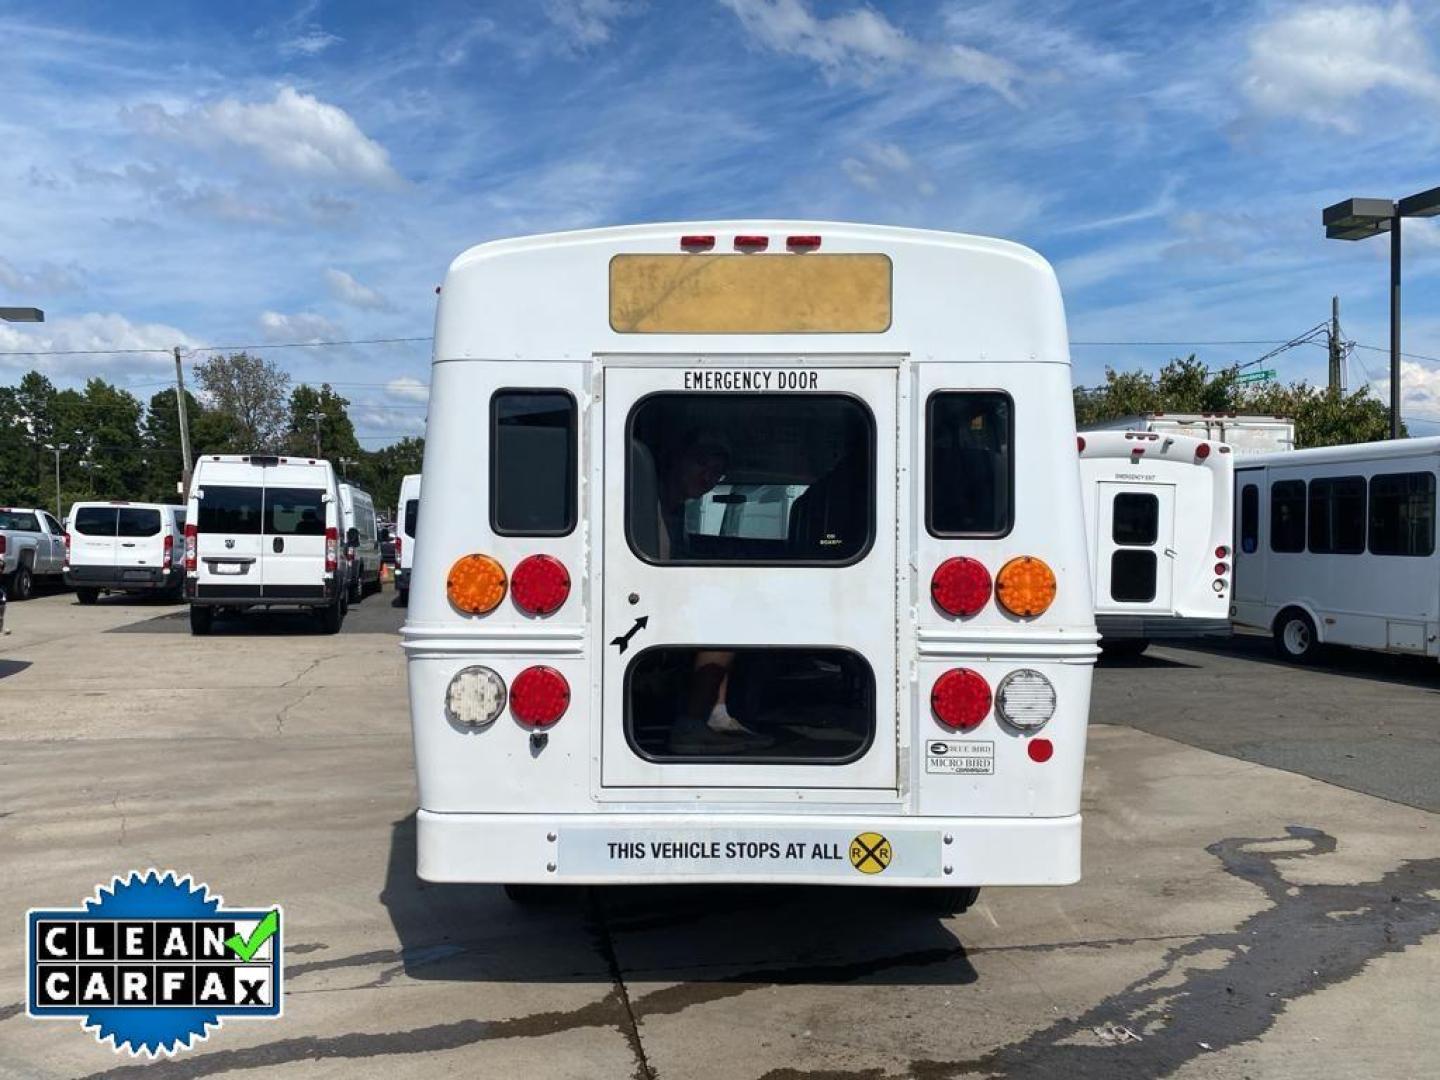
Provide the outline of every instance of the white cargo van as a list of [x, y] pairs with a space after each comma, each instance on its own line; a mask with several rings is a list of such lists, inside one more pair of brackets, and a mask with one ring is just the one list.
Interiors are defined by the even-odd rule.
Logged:
[[177, 598], [183, 597], [184, 572], [181, 557], [187, 509], [182, 506], [122, 501], [78, 502], [71, 507], [66, 529], [64, 578], [82, 604], [94, 604], [102, 592], [160, 593]]
[[398, 502], [395, 534], [396, 556], [396, 582], [397, 592], [402, 603], [408, 603], [410, 580], [414, 557], [417, 525], [420, 502], [421, 474], [409, 474], [403, 478]]
[[185, 531], [186, 588], [193, 634], [208, 633], [218, 609], [242, 611], [253, 606], [312, 608], [324, 632], [337, 633], [347, 606], [347, 570], [340, 554], [341, 503], [333, 465], [326, 460], [256, 455], [205, 455], [196, 463]]
[[372, 498], [366, 491], [348, 483], [340, 483], [339, 490], [342, 513], [342, 528], [349, 586], [349, 601], [359, 603], [368, 592], [381, 589], [381, 551], [377, 522]]

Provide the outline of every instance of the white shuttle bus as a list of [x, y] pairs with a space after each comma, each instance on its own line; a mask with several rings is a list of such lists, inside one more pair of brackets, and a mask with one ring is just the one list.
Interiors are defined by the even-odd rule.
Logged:
[[1236, 472], [1237, 538], [1234, 621], [1272, 632], [1278, 654], [1302, 663], [1315, 660], [1323, 644], [1334, 644], [1402, 654], [1440, 657], [1440, 555], [1436, 549], [1436, 491], [1440, 460], [1440, 437], [1396, 440], [1277, 453], [1246, 459]]
[[770, 222], [629, 227], [499, 241], [469, 249], [450, 266], [439, 301], [424, 468], [425, 510], [404, 633], [418, 777], [418, 874], [427, 881], [500, 883], [522, 898], [555, 883], [776, 882], [927, 887], [917, 895], [947, 911], [964, 909], [980, 885], [1066, 884], [1080, 877], [1080, 796], [1092, 671], [1097, 649], [1083, 529], [1065, 320], [1054, 272], [1036, 253], [1008, 242], [935, 232], [844, 224]]
[[1227, 445], [1188, 436], [1129, 430], [1094, 430], [1081, 433], [1078, 442], [1097, 627], [1106, 653], [1137, 655], [1153, 640], [1228, 633], [1231, 596], [1233, 454]]

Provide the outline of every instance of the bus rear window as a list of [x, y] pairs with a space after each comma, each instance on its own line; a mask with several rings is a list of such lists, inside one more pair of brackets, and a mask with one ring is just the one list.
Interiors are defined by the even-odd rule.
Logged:
[[843, 394], [705, 393], [663, 392], [641, 399], [630, 415], [627, 478], [627, 531], [633, 551], [651, 563], [846, 564], [859, 560], [869, 550], [874, 526], [874, 428], [871, 413], [859, 399]]
[[[577, 490], [577, 409], [574, 397], [562, 390], [500, 390], [492, 397], [490, 494], [491, 526], [498, 535], [555, 536], [568, 534], [576, 525]], [[407, 526], [414, 526], [407, 509]]]
[[1004, 536], [1013, 527], [1013, 402], [1007, 393], [992, 391], [945, 391], [932, 394], [927, 405], [927, 527], [934, 536]]
[[200, 492], [197, 528], [201, 533], [224, 533], [240, 535], [258, 535], [261, 531], [262, 490], [258, 487], [230, 486], [207, 486]]
[[645, 759], [660, 761], [838, 764], [856, 760], [870, 747], [875, 727], [875, 689], [873, 672], [863, 658], [849, 650], [836, 648], [772, 647], [714, 648], [716, 647], [655, 647], [639, 654], [628, 670], [626, 680], [626, 731], [632, 747]]

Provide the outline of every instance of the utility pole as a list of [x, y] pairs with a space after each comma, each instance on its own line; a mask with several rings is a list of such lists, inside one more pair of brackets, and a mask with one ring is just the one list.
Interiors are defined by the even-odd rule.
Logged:
[[307, 414], [307, 418], [311, 420], [315, 426], [315, 454], [316, 458], [322, 458], [320, 424], [325, 417], [325, 413], [317, 411]]
[[1332, 296], [1332, 315], [1328, 340], [1329, 367], [1328, 384], [1330, 391], [1337, 393], [1341, 391], [1341, 351], [1339, 321], [1339, 305], [1338, 296]]
[[56, 519], [63, 522], [64, 518], [62, 508], [61, 493], [60, 452], [70, 449], [70, 444], [58, 443], [52, 444], [44, 444], [45, 449], [53, 451], [55, 462], [55, 479]]
[[191, 455], [186, 398], [180, 348], [177, 344], [173, 351], [176, 373], [178, 417], [182, 458], [182, 498], [188, 500], [192, 477], [193, 460]]

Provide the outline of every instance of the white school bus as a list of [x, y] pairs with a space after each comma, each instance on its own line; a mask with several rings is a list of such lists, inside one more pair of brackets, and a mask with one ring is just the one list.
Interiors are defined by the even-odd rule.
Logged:
[[1078, 437], [1081, 476], [1092, 564], [1096, 619], [1106, 653], [1139, 654], [1153, 640], [1229, 633], [1231, 590], [1234, 455], [1230, 446], [1206, 439], [1153, 431], [1125, 430], [1087, 430]]
[[1080, 795], [1092, 670], [1097, 651], [1078, 476], [1065, 319], [1054, 273], [1036, 253], [1007, 242], [945, 233], [847, 224], [768, 222], [633, 226], [499, 241], [470, 248], [449, 267], [439, 300], [424, 468], [426, 525], [418, 539], [404, 638], [419, 785], [418, 871], [426, 881], [503, 883], [517, 896], [552, 883], [793, 882], [930, 888], [922, 896], [955, 911], [983, 884], [1069, 884], [1080, 877]]

